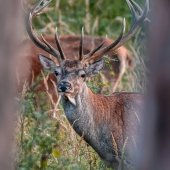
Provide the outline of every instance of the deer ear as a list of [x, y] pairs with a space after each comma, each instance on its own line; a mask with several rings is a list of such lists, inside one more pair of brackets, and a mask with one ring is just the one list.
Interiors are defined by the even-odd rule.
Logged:
[[87, 76], [90, 76], [88, 77], [93, 76], [94, 76], [100, 73], [98, 72], [103, 69], [104, 65], [104, 59], [100, 59], [102, 60], [99, 60], [93, 63], [88, 67], [86, 68], [86, 72]]
[[52, 72], [54, 72], [57, 66], [55, 62], [49, 58], [48, 58], [41, 54], [39, 54], [39, 58], [40, 62], [44, 69], [48, 70]]

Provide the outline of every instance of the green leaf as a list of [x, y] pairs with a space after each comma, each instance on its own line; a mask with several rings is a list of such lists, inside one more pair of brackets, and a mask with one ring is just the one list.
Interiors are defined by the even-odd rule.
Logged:
[[112, 71], [111, 73], [110, 71], [110, 75], [115, 76], [115, 73]]
[[42, 165], [43, 167], [47, 167], [47, 161], [42, 161]]
[[59, 150], [58, 152], [55, 148], [52, 152], [55, 158], [56, 157], [57, 158], [61, 156], [59, 152]]

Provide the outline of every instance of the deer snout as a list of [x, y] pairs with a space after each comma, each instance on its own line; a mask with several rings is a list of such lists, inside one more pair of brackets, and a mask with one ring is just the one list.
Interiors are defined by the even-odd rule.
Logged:
[[67, 82], [60, 82], [58, 86], [58, 91], [61, 92], [68, 92], [71, 88], [71, 83]]

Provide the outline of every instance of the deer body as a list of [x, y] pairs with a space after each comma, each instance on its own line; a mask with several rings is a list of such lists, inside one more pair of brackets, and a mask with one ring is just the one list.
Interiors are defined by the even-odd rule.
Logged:
[[[112, 135], [113, 135], [118, 149], [118, 157], [121, 157], [122, 149], [126, 139], [128, 138], [126, 149], [130, 151], [134, 150], [134, 146], [129, 145], [134, 142], [132, 142], [132, 137], [135, 137], [139, 130], [140, 126], [137, 115], [139, 111], [139, 107], [142, 107], [143, 96], [138, 94], [128, 93], [115, 93], [109, 96], [105, 96], [93, 94], [88, 87], [84, 83], [82, 92], [75, 97], [76, 103], [75, 107], [69, 100], [62, 96], [62, 101], [65, 113], [67, 118], [69, 122], [73, 127], [73, 128], [79, 136], [82, 136], [84, 132], [84, 139], [98, 154], [101, 158], [108, 166], [113, 168], [117, 167], [119, 163], [115, 153]], [[136, 112], [136, 114], [133, 113]]]
[[[115, 42], [101, 49], [106, 40], [106, 39], [93, 50], [84, 56], [83, 50], [83, 28], [80, 41], [79, 50], [79, 58], [72, 60], [67, 59], [61, 46], [57, 34], [57, 28], [55, 34], [55, 39], [58, 49], [58, 51], [53, 47], [42, 37], [42, 41], [40, 41], [32, 31], [32, 18], [38, 15], [41, 10], [47, 6], [50, 1], [45, 1], [41, 7], [40, 6], [43, 0], [41, 0], [31, 11], [28, 17], [27, 26], [27, 31], [30, 37], [36, 45], [52, 55], [58, 59], [59, 65], [49, 58], [39, 53], [39, 58], [41, 65], [55, 75], [58, 83], [57, 90], [61, 96], [66, 116], [72, 126], [79, 136], [84, 135], [84, 139], [99, 155], [109, 167], [117, 169], [118, 166], [122, 161], [121, 157], [124, 153], [126, 148], [128, 154], [133, 155], [134, 151], [134, 147], [139, 141], [136, 137], [136, 135], [140, 126], [140, 107], [142, 107], [143, 96], [135, 93], [124, 93], [126, 92], [115, 93], [109, 96], [105, 96], [93, 94], [86, 86], [86, 80], [90, 77], [97, 75], [104, 66], [104, 59], [98, 59], [109, 51], [114, 51], [124, 44], [133, 36], [144, 21], [145, 21], [149, 6], [148, 0], [146, 2], [144, 13], [142, 10], [133, 0], [131, 0], [139, 14], [138, 16], [129, 0], [126, 0], [132, 13], [133, 19], [133, 23], [129, 32], [124, 37], [125, 27], [125, 19], [121, 33]], [[126, 161], [129, 162], [132, 156], [129, 156]]]

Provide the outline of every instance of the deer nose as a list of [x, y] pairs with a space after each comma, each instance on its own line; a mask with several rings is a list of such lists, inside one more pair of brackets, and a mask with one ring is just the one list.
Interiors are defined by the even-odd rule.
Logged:
[[58, 87], [58, 91], [62, 92], [66, 92], [67, 90], [71, 89], [71, 84], [67, 82], [60, 82]]

